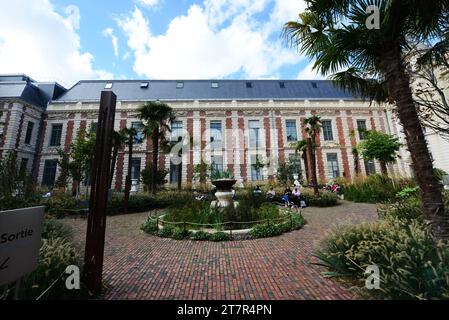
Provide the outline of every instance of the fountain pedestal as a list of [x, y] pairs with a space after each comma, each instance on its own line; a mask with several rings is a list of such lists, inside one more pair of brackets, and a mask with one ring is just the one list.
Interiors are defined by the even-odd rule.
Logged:
[[219, 179], [217, 180], [212, 180], [212, 184], [217, 188], [215, 195], [217, 199], [216, 201], [212, 201], [211, 207], [225, 208], [231, 205], [235, 207], [239, 206], [237, 202], [233, 201], [233, 197], [232, 186], [238, 181], [234, 179]]

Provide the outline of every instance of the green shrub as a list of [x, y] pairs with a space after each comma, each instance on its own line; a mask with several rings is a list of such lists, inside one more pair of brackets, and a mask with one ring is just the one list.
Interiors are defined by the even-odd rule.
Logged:
[[307, 223], [303, 216], [300, 214], [294, 214], [293, 213], [292, 218], [293, 229], [296, 230], [301, 228]]
[[413, 220], [390, 218], [347, 228], [339, 231], [325, 241], [323, 250], [318, 252], [317, 256], [330, 271], [329, 275], [338, 276], [348, 276], [360, 280], [362, 289], [366, 278], [364, 271], [369, 265], [377, 265], [380, 269], [380, 290], [370, 290], [360, 289], [365, 293], [378, 297], [394, 299], [434, 299], [449, 298], [449, 246], [435, 245], [427, 229], [420, 222]]
[[189, 230], [185, 230], [182, 228], [174, 228], [172, 235], [172, 238], [176, 240], [182, 240], [191, 236], [191, 232]]
[[58, 238], [63, 239], [66, 241], [71, 241], [73, 237], [73, 231], [70, 226], [67, 225], [55, 219], [45, 219], [43, 225], [42, 233], [42, 237], [43, 239], [47, 239]]
[[305, 201], [307, 206], [320, 207], [327, 207], [334, 206], [338, 204], [338, 195], [335, 193], [328, 191], [320, 191], [318, 195], [314, 194], [313, 190], [309, 189], [304, 189], [302, 193], [302, 195]]
[[396, 198], [403, 199], [409, 198], [409, 197], [417, 195], [418, 191], [419, 191], [419, 187], [406, 187], [396, 194]]
[[71, 211], [66, 210], [75, 210], [80, 208], [79, 200], [69, 195], [65, 194], [59, 194], [51, 197], [43, 201], [46, 207], [47, 214], [52, 217], [58, 218], [62, 218], [67, 215]]
[[346, 200], [358, 202], [377, 203], [390, 201], [395, 198], [396, 195], [406, 187], [416, 187], [413, 181], [405, 179], [396, 180], [382, 175], [371, 175], [365, 178], [357, 180], [351, 184], [344, 184], [343, 189], [344, 195]]
[[417, 197], [412, 197], [389, 204], [383, 204], [378, 207], [378, 212], [379, 218], [384, 219], [391, 217], [394, 218], [409, 220], [413, 221], [414, 220], [421, 222], [425, 221], [424, 220], [424, 215], [421, 208], [421, 200]]
[[159, 229], [158, 225], [158, 221], [159, 220], [148, 217], [146, 221], [141, 226], [141, 230], [149, 234], [156, 234]]
[[[65, 270], [67, 266], [71, 265], [82, 266], [82, 261], [77, 250], [71, 243], [66, 241], [66, 239], [57, 237], [58, 238], [43, 239], [40, 254], [39, 265], [37, 269], [23, 279], [19, 296], [22, 299], [35, 299], [42, 294], [45, 290], [51, 286], [53, 282], [61, 276]], [[81, 291], [77, 290], [66, 290], [65, 283], [66, 276], [62, 276], [54, 285], [43, 298], [46, 299], [66, 299], [87, 297], [87, 291], [83, 286]]]
[[157, 234], [160, 237], [172, 237], [175, 227], [171, 225], [166, 225], [158, 231]]
[[229, 241], [230, 239], [230, 238], [229, 234], [219, 231], [214, 233], [210, 235], [210, 240], [216, 242], [225, 241]]
[[267, 224], [261, 224], [257, 225], [250, 231], [250, 235], [256, 238], [272, 237], [275, 236], [282, 234], [282, 229], [283, 228], [278, 225], [270, 223], [265, 223]]
[[194, 232], [191, 237], [193, 240], [202, 241], [206, 241], [210, 239], [211, 235], [210, 233], [200, 230], [195, 232]]

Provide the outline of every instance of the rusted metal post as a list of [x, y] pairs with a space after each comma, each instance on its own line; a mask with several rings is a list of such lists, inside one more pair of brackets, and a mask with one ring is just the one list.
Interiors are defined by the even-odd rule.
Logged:
[[84, 276], [86, 284], [91, 293], [98, 295], [102, 289], [102, 276], [105, 236], [106, 218], [111, 160], [112, 142], [112, 137], [114, 126], [116, 103], [116, 95], [110, 91], [102, 91], [101, 96], [98, 122], [95, 152], [91, 174], [92, 179], [87, 230], [86, 239], [84, 265]]

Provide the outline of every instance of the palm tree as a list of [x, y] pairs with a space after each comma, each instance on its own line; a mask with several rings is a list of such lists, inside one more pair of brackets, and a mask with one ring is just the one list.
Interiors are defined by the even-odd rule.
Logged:
[[146, 137], [152, 140], [153, 145], [152, 156], [152, 171], [153, 169], [151, 188], [152, 194], [156, 193], [156, 178], [158, 167], [159, 143], [164, 144], [166, 132], [170, 132], [170, 124], [175, 118], [172, 108], [165, 103], [155, 102], [147, 102], [138, 109], [140, 119], [146, 121], [143, 131]]
[[[354, 164], [354, 169], [356, 177], [357, 176], [359, 176], [361, 172], [360, 165], [360, 155], [359, 148], [357, 145], [353, 145], [352, 148], [352, 152]], [[351, 130], [349, 134], [351, 140], [355, 141], [355, 139], [356, 135], [355, 130]]]
[[[432, 42], [434, 47], [422, 48], [421, 53], [425, 59], [418, 60], [423, 63], [442, 50], [447, 52], [449, 45], [449, 0], [353, 0], [306, 0], [308, 6], [306, 11], [299, 15], [300, 20], [285, 23], [284, 28], [285, 37], [294, 45], [298, 46], [302, 52], [315, 61], [314, 67], [324, 75], [333, 74], [331, 78], [342, 87], [362, 96], [381, 102], [395, 102], [399, 118], [403, 126], [408, 148], [411, 154], [413, 169], [417, 183], [420, 187], [424, 212], [431, 225], [432, 232], [436, 240], [449, 238], [449, 212], [444, 210], [441, 186], [434, 175], [432, 162], [417, 112], [410, 84], [410, 78], [406, 68], [407, 59], [406, 54], [412, 50], [415, 43]], [[377, 6], [381, 19], [380, 29], [368, 29], [367, 25], [371, 18], [366, 12], [369, 5]]]
[[321, 128], [321, 118], [315, 115], [308, 118], [304, 119], [304, 125], [306, 126], [305, 130], [307, 134], [308, 133], [310, 141], [307, 148], [308, 156], [308, 160], [310, 164], [310, 171], [309, 178], [312, 185], [314, 189], [314, 193], [318, 195], [318, 185], [316, 165], [316, 147], [317, 145], [316, 140], [317, 136], [319, 136]]
[[126, 128], [123, 128], [118, 131], [114, 131], [113, 134], [112, 139], [113, 153], [112, 158], [111, 169], [109, 185], [109, 189], [113, 188], [112, 187], [112, 183], [115, 169], [116, 162], [118, 155], [119, 150], [122, 150], [128, 141], [128, 138], [129, 134], [127, 132]]

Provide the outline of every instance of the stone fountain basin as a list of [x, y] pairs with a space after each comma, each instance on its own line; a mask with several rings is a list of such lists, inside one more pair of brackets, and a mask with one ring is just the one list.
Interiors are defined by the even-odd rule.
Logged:
[[232, 186], [238, 181], [235, 179], [219, 179], [217, 180], [212, 180], [211, 182], [215, 187], [216, 185], [217, 190], [227, 191], [232, 189]]

